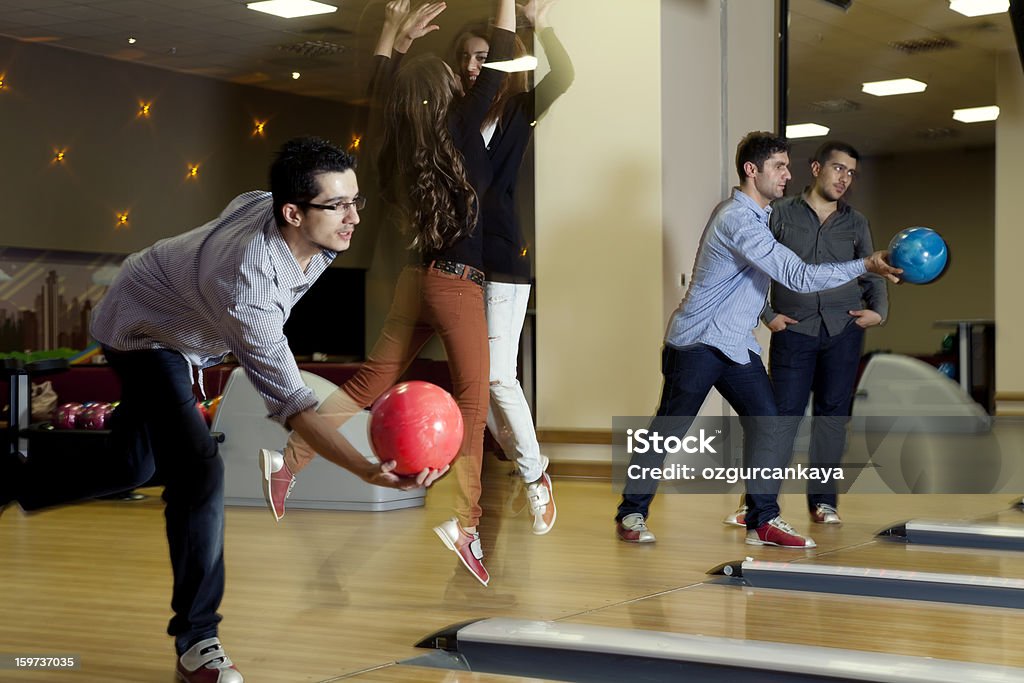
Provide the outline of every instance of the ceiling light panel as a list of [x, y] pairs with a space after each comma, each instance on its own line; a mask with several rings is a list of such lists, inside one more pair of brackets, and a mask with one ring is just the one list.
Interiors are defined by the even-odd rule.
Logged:
[[1009, 0], [950, 0], [949, 8], [953, 11], [969, 17], [973, 17], [1001, 13], [1006, 12], [1009, 7]]
[[791, 139], [819, 137], [829, 134], [830, 128], [814, 123], [803, 123], [787, 125], [786, 130], [786, 138]]
[[246, 8], [285, 18], [292, 18], [331, 13], [337, 10], [335, 6], [309, 0], [263, 0], [265, 1], [248, 3]]
[[862, 88], [863, 92], [877, 96], [888, 96], [913, 93], [922, 92], [927, 88], [927, 84], [910, 78], [902, 78], [883, 81], [869, 82], [863, 83]]
[[978, 107], [959, 109], [954, 110], [952, 119], [965, 123], [973, 123], [989, 121], [993, 121], [997, 119], [1000, 111], [998, 106], [984, 106]]

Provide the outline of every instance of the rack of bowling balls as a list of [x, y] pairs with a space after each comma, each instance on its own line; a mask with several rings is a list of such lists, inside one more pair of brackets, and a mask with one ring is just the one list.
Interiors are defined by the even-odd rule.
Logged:
[[[50, 425], [52, 429], [61, 430], [86, 430], [91, 431], [106, 430], [110, 429], [110, 418], [120, 401], [108, 402], [88, 402], [69, 402], [59, 405], [54, 411]], [[196, 408], [208, 426], [212, 426], [213, 421], [222, 398], [218, 396], [211, 399], [196, 402]]]

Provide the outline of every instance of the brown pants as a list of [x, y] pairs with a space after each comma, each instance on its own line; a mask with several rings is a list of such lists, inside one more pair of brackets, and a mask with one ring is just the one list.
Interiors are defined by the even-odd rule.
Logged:
[[[441, 271], [419, 267], [406, 267], [400, 276], [392, 306], [381, 333], [368, 358], [356, 375], [328, 397], [317, 411], [339, 426], [356, 413], [372, 404], [378, 397], [395, 384], [434, 333], [440, 336], [447, 355], [454, 397], [460, 408], [464, 424], [463, 443], [452, 467], [458, 483], [455, 511], [462, 527], [475, 527], [480, 519], [481, 474], [484, 433], [489, 399], [489, 351], [483, 289], [475, 283]], [[303, 439], [293, 432], [285, 451], [286, 463], [294, 474], [301, 470], [316, 454]]]

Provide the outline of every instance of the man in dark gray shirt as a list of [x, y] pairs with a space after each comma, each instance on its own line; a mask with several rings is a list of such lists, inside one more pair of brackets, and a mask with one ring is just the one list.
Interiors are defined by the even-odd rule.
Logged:
[[[795, 292], [773, 281], [770, 298], [762, 313], [762, 321], [773, 331], [769, 356], [769, 369], [779, 416], [802, 416], [813, 391], [813, 421], [809, 453], [811, 465], [828, 468], [838, 466], [845, 446], [845, 436], [866, 328], [882, 324], [888, 313], [887, 289], [884, 279], [868, 274], [837, 288], [810, 294]], [[821, 145], [810, 162], [814, 183], [800, 195], [774, 201], [770, 227], [775, 238], [810, 264], [847, 261], [872, 254], [873, 248], [868, 220], [842, 199], [856, 178], [859, 153], [850, 145], [837, 141], [828, 141]], [[815, 523], [840, 524], [835, 484], [812, 481], [808, 484], [808, 502], [811, 518]], [[728, 524], [744, 525], [746, 509], [742, 507], [723, 521]], [[794, 421], [789, 426], [794, 433], [799, 422]]]

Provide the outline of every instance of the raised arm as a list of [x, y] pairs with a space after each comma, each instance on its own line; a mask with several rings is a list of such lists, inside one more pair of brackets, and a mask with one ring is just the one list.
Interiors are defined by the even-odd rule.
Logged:
[[[392, 0], [385, 5], [385, 12], [384, 23], [374, 51], [374, 68], [368, 88], [368, 93], [371, 105], [374, 109], [379, 111], [383, 106], [395, 71], [397, 67], [396, 60], [392, 59], [396, 38], [409, 9], [409, 0]], [[373, 115], [371, 119], [370, 127], [377, 127], [376, 122], [380, 120], [380, 115]]]
[[549, 71], [541, 81], [534, 87], [534, 116], [537, 120], [547, 111], [556, 99], [566, 92], [573, 82], [575, 74], [573, 65], [568, 53], [556, 35], [548, 20], [548, 12], [557, 0], [530, 0], [525, 4], [519, 6], [522, 15], [533, 27], [548, 59]]
[[516, 28], [516, 6], [514, 0], [499, 0], [497, 12], [494, 24], [496, 28], [514, 32]]
[[[505, 76], [505, 72], [485, 66], [473, 86], [457, 104], [457, 114], [466, 130], [478, 131]], [[487, 60], [489, 62], [501, 62], [511, 59], [514, 51], [515, 25], [515, 5], [513, 0], [500, 0]]]
[[394, 50], [399, 53], [406, 54], [414, 41], [440, 28], [437, 24], [432, 23], [446, 8], [446, 2], [431, 2], [426, 3], [411, 11], [407, 11], [401, 20], [398, 28], [394, 44]]
[[385, 4], [385, 14], [383, 27], [375, 48], [374, 55], [383, 57], [390, 58], [394, 49], [398, 33], [410, 9], [410, 0], [391, 0]]

